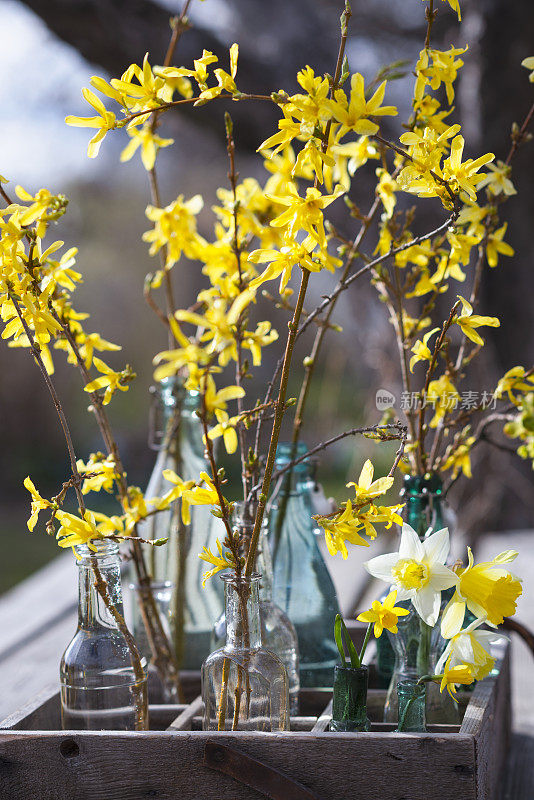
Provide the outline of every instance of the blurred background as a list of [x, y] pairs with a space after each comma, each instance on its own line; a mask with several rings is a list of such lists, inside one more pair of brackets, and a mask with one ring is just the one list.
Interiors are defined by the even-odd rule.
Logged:
[[[147, 176], [137, 156], [126, 165], [118, 162], [127, 137], [121, 132], [108, 136], [96, 161], [85, 157], [90, 131], [65, 126], [65, 114], [87, 115], [81, 91], [92, 75], [117, 76], [149, 50], [151, 64], [161, 63], [168, 43], [170, 14], [180, 14], [181, 4], [170, 0], [1, 0], [0, 11], [0, 173], [33, 193], [44, 185], [71, 198], [67, 214], [49, 235], [79, 247], [78, 265], [85, 278], [76, 295], [76, 308], [92, 315], [86, 328], [124, 346], [122, 353], [103, 354], [113, 367], [130, 363], [139, 377], [127, 393], [115, 395], [109, 410], [131, 483], [145, 487], [156, 456], [147, 443], [153, 355], [166, 347], [164, 331], [142, 298], [145, 273], [158, 269], [140, 235], [150, 227], [143, 212], [149, 200]], [[227, 65], [227, 48], [236, 40], [240, 45], [238, 85], [244, 91], [296, 90], [295, 73], [308, 63], [318, 72], [333, 71], [338, 45], [340, 2], [329, 0], [194, 0], [189, 17], [193, 25], [180, 41], [174, 62], [187, 65], [207, 47]], [[520, 62], [534, 51], [534, 4], [529, 0], [461, 0], [463, 19], [461, 26], [447, 4], [441, 2], [432, 40], [436, 46], [469, 46], [456, 97], [455, 121], [462, 123], [468, 157], [491, 151], [504, 160], [513, 121], [521, 123], [531, 104], [534, 91]], [[58, 547], [39, 530], [28, 534], [29, 501], [21, 482], [29, 474], [45, 496], [56, 493], [69, 470], [53, 405], [27, 351], [0, 347], [0, 534], [1, 540], [0, 593], [55, 555]], [[381, 415], [375, 404], [376, 390], [384, 387], [400, 399], [398, 368], [387, 314], [370, 287], [358, 281], [338, 303], [335, 318], [344, 332], [329, 333], [308, 409], [304, 437], [310, 446], [349, 427], [376, 423]], [[509, 224], [506, 240], [517, 250], [514, 258], [501, 258], [498, 269], [486, 271], [481, 307], [484, 314], [500, 316], [502, 328], [488, 332], [485, 354], [465, 389], [490, 392], [501, 374], [518, 363], [530, 367], [534, 360], [532, 284], [534, 197], [532, 185], [534, 146], [525, 145], [514, 162], [513, 181], [519, 193], [503, 209]], [[198, 222], [202, 234], [211, 236], [216, 187], [228, 185], [222, 104], [213, 103], [202, 108], [164, 115], [160, 133], [175, 139], [175, 146], [159, 153], [158, 164], [163, 202], [201, 192], [206, 202]], [[409, 116], [413, 80], [412, 69], [425, 37], [424, 7], [420, 0], [354, 0], [348, 54], [351, 69], [371, 80], [381, 65], [399, 59], [409, 59], [408, 75], [390, 84], [385, 102], [398, 105], [401, 119]], [[475, 536], [484, 531], [533, 527], [534, 510], [531, 467], [514, 456], [481, 447], [474, 458], [474, 480], [458, 482], [451, 497], [461, 529]], [[276, 129], [276, 111], [267, 105], [232, 104], [240, 177], [254, 176], [264, 183], [267, 175], [255, 148]], [[388, 469], [395, 448], [350, 438], [324, 455], [319, 475], [327, 494], [341, 495], [346, 479], [355, 480], [366, 457], [371, 456], [378, 469]], [[76, 372], [57, 356], [57, 384], [69, 416], [79, 458], [102, 447]], [[179, 263], [172, 274], [179, 306], [187, 307], [203, 284], [198, 264]], [[364, 211], [369, 205], [374, 166], [371, 162], [355, 179], [350, 196]], [[314, 276], [308, 307], [333, 285], [331, 275]], [[257, 380], [259, 392], [280, 352], [275, 346], [265, 350], [264, 364]], [[425, 231], [443, 220], [438, 203], [419, 222]], [[310, 340], [301, 341], [295, 365], [306, 355]], [[398, 120], [389, 120], [391, 138], [399, 137]], [[270, 305], [275, 328], [286, 325]], [[339, 222], [349, 236], [346, 213]], [[291, 393], [297, 394], [299, 383], [295, 373]], [[372, 231], [366, 249], [374, 248]]]

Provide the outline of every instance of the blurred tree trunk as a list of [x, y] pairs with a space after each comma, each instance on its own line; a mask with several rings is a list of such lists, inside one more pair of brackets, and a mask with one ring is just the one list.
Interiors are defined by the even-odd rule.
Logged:
[[[481, 42], [482, 72], [481, 112], [482, 142], [485, 151], [493, 152], [504, 161], [510, 146], [510, 130], [513, 122], [522, 123], [534, 99], [534, 86], [528, 82], [528, 73], [521, 65], [521, 61], [534, 53], [534, 3], [530, 0], [487, 0], [482, 5], [484, 17], [484, 30]], [[485, 313], [497, 313], [503, 323], [503, 335], [496, 337], [496, 347], [501, 370], [520, 363], [528, 367], [534, 364], [534, 303], [525, 302], [533, 296], [534, 226], [534, 193], [532, 189], [532, 174], [534, 170], [534, 143], [525, 143], [514, 157], [512, 178], [519, 194], [506, 203], [503, 215], [509, 224], [505, 239], [517, 250], [514, 258], [500, 257], [498, 269], [488, 270], [484, 286]]]
[[[465, 38], [472, 42], [462, 77], [462, 121], [470, 146], [469, 154], [491, 152], [504, 162], [510, 149], [510, 133], [513, 121], [521, 125], [534, 99], [534, 86], [528, 82], [528, 73], [520, 62], [534, 53], [534, 3], [530, 0], [485, 0], [481, 2], [471, 0], [463, 5]], [[502, 326], [491, 338], [491, 357], [484, 362], [485, 368], [479, 377], [483, 382], [482, 388], [489, 390], [505, 371], [518, 364], [528, 367], [534, 365], [534, 305], [531, 301], [533, 296], [534, 226], [534, 193], [532, 189], [532, 175], [534, 168], [534, 142], [524, 144], [514, 157], [512, 179], [519, 195], [510, 199], [502, 209], [502, 220], [509, 222], [505, 240], [514, 247], [516, 254], [513, 258], [500, 255], [497, 269], [486, 267], [480, 299], [480, 313], [499, 316]], [[456, 507], [468, 511], [463, 523], [475, 531], [531, 527], [534, 508], [532, 497], [532, 470], [529, 463], [497, 450], [481, 451], [472, 482], [464, 482], [457, 497]], [[498, 438], [499, 424], [494, 427]]]

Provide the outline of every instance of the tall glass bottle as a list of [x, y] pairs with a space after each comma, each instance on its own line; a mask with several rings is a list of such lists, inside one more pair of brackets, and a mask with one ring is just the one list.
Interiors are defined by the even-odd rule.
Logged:
[[[297, 716], [299, 707], [299, 687], [300, 689], [298, 642], [296, 630], [287, 615], [272, 601], [272, 586], [273, 576], [271, 556], [267, 538], [267, 529], [265, 524], [261, 531], [255, 568], [261, 577], [259, 589], [259, 606], [262, 643], [264, 647], [277, 655], [287, 669], [290, 705], [290, 715]], [[254, 523], [254, 514], [248, 503], [235, 503], [233, 513], [234, 523], [245, 540], [249, 542]], [[226, 615], [224, 612], [213, 628], [212, 649], [223, 647], [226, 640]]]
[[[182, 523], [180, 501], [176, 500], [168, 510], [153, 515], [138, 526], [140, 536], [148, 539], [169, 538], [165, 547], [151, 548], [146, 552], [152, 578], [157, 586], [172, 584], [171, 604], [161, 611], [168, 617], [179, 666], [183, 669], [197, 670], [210, 651], [210, 639], [213, 625], [223, 611], [223, 593], [213, 580], [202, 588], [203, 562], [197, 557], [205, 545], [214, 550], [217, 536], [224, 538], [224, 529], [220, 520], [214, 517], [208, 506], [195, 506], [191, 508], [191, 524], [186, 526]], [[162, 440], [154, 469], [145, 494], [148, 499], [165, 494], [173, 486], [162, 475], [164, 470], [171, 469], [184, 480], [198, 480], [201, 472], [209, 470], [204, 454], [202, 425], [196, 413], [200, 401], [198, 393], [185, 391], [179, 378], [169, 378], [161, 382], [156, 393], [161, 418]]]
[[204, 730], [234, 730], [279, 731], [289, 730], [289, 698], [287, 673], [283, 664], [276, 655], [262, 647], [259, 602], [259, 574], [237, 582], [233, 573], [222, 575], [225, 585], [226, 641], [224, 648], [212, 652], [201, 667], [202, 695], [205, 707], [203, 726]]
[[[397, 686], [400, 681], [409, 680], [415, 681], [423, 675], [433, 673], [438, 660], [446, 644], [441, 636], [439, 623], [433, 628], [429, 628], [420, 618], [414, 610], [407, 616], [398, 619], [398, 634], [387, 634], [395, 656], [394, 667], [390, 682], [385, 706], [384, 719], [388, 722], [395, 722], [398, 717], [398, 703]], [[429, 535], [444, 527], [442, 500], [442, 482], [438, 476], [430, 473], [423, 476], [406, 476], [402, 493], [405, 503], [404, 516], [406, 521], [418, 534], [422, 541]], [[429, 683], [426, 689], [426, 719], [430, 723], [456, 724], [459, 720], [457, 706], [446, 692], [440, 693], [437, 683]], [[442, 609], [452, 596], [453, 590], [442, 591]], [[399, 604], [411, 609], [411, 604], [403, 602]]]
[[[273, 601], [288, 615], [298, 634], [300, 669], [300, 684], [304, 687], [323, 687], [332, 685], [333, 671], [338, 659], [338, 653], [332, 634], [334, 622], [339, 609], [335, 588], [318, 546], [319, 531], [312, 517], [313, 512], [311, 494], [314, 487], [313, 465], [308, 461], [303, 461], [282, 477], [270, 500], [269, 525], [269, 536], [273, 557]], [[275, 469], [282, 469], [291, 459], [292, 444], [283, 443], [278, 446]], [[297, 451], [298, 456], [306, 454], [306, 445], [300, 444]]]
[[95, 552], [85, 545], [77, 547], [79, 578], [78, 629], [62, 656], [60, 667], [61, 702], [62, 727], [68, 730], [144, 730], [148, 728], [147, 682], [144, 660], [135, 665], [125, 633], [106, 605], [96, 586], [97, 577], [106, 585], [109, 600], [123, 618], [123, 609], [118, 545], [110, 541], [97, 541]]

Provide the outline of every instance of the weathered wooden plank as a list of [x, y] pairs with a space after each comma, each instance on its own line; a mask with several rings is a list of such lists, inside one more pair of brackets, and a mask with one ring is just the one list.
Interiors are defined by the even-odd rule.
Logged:
[[[166, 800], [255, 800], [262, 796], [230, 778], [214, 773], [202, 764], [207, 733], [185, 732], [137, 734], [79, 733], [74, 734], [15, 732], [0, 735], [0, 796], [15, 800], [37, 797], [41, 800], [140, 800], [149, 797]], [[290, 776], [325, 800], [354, 800], [358, 798], [370, 800], [486, 800], [475, 796], [474, 737], [457, 734], [430, 735], [390, 734], [315, 734], [303, 733], [269, 734], [222, 733], [216, 735], [221, 744], [236, 748]]]
[[[480, 727], [475, 738], [475, 748], [477, 767], [477, 788], [478, 796], [490, 800], [498, 800], [508, 749], [511, 724], [510, 716], [511, 712], [509, 654], [508, 648], [500, 666], [500, 675], [494, 681], [494, 691], [488, 699]], [[466, 714], [470, 711], [468, 706]]]
[[52, 684], [43, 690], [33, 698], [0, 722], [0, 729], [33, 730], [57, 730], [61, 728], [60, 719], [59, 694], [57, 684]]
[[78, 596], [76, 567], [70, 551], [55, 559], [32, 576], [1, 596], [0, 601], [0, 661], [4, 659], [24, 646], [27, 642], [43, 635], [47, 628], [56, 626], [60, 619], [68, 615], [74, 619]]
[[178, 731], [191, 730], [194, 717], [198, 715], [203, 711], [204, 705], [201, 695], [198, 695], [170, 724], [167, 729], [170, 731]]

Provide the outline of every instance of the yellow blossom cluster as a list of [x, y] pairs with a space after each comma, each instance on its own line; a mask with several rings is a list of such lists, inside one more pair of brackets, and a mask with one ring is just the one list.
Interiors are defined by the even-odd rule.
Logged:
[[355, 495], [354, 499], [348, 499], [343, 508], [328, 516], [314, 516], [315, 520], [324, 531], [326, 544], [331, 555], [336, 555], [339, 551], [345, 560], [348, 556], [347, 542], [351, 544], [368, 547], [370, 542], [362, 537], [361, 532], [371, 540], [377, 537], [376, 525], [383, 523], [387, 529], [395, 522], [400, 524], [402, 520], [399, 514], [403, 504], [390, 506], [380, 506], [376, 504], [376, 499], [386, 493], [393, 483], [393, 477], [384, 477], [373, 481], [374, 473], [374, 468], [370, 460], [366, 460], [357, 482], [351, 482], [347, 484], [347, 488], [353, 488]]

